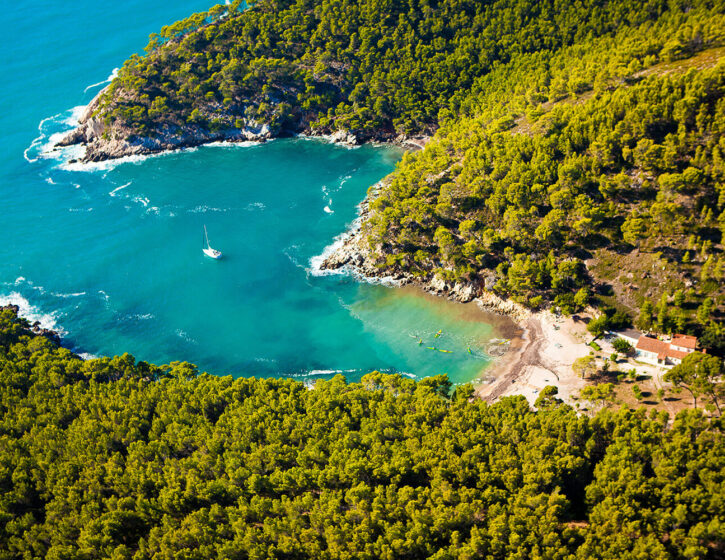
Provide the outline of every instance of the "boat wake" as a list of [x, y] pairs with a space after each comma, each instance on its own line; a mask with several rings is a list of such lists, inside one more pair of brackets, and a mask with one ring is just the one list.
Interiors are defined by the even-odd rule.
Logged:
[[194, 345], [198, 344], [198, 342], [184, 331], [180, 329], [176, 329], [175, 333], [178, 337], [187, 342]]
[[264, 203], [260, 202], [255, 202], [248, 204], [245, 208], [245, 210], [249, 211], [264, 210], [266, 209], [266, 205]]
[[118, 187], [114, 189], [108, 193], [111, 197], [115, 197], [117, 192], [118, 192], [128, 187], [132, 184], [132, 181], [130, 181], [125, 184]]
[[220, 208], [203, 205], [200, 205], [193, 208], [194, 209], [187, 210], [188, 213], [196, 214], [201, 213], [207, 213], [214, 212], [225, 213], [230, 210], [226, 208]]
[[87, 295], [85, 291], [81, 292], [73, 293], [60, 293], [52, 292], [51, 295], [55, 297], [66, 299], [70, 298], [74, 298], [83, 296]]
[[151, 313], [147, 313], [141, 314], [137, 313], [135, 314], [129, 314], [124, 316], [122, 320], [139, 321], [144, 321], [154, 319], [155, 315]]

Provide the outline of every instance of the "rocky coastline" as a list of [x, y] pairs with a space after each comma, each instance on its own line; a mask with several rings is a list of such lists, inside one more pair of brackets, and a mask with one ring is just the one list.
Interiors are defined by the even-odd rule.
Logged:
[[582, 341], [586, 338], [583, 323], [576, 323], [571, 319], [559, 319], [549, 311], [534, 312], [511, 300], [503, 298], [487, 290], [483, 280], [478, 284], [448, 283], [438, 277], [420, 278], [399, 272], [392, 275], [380, 269], [365, 237], [365, 222], [369, 215], [369, 203], [377, 196], [384, 185], [380, 183], [371, 189], [359, 208], [360, 215], [347, 231], [329, 248], [316, 264], [320, 273], [348, 273], [369, 281], [388, 283], [399, 286], [410, 285], [434, 295], [462, 303], [474, 302], [486, 313], [504, 316], [511, 321], [500, 334], [510, 340], [503, 354], [491, 354], [497, 357], [492, 365], [483, 370], [479, 379], [474, 383], [476, 397], [491, 403], [509, 395], [524, 395], [532, 405], [544, 387], [552, 385], [557, 389], [559, 397], [570, 404], [585, 382], [572, 369], [573, 361], [591, 351]]
[[[428, 293], [462, 303], [475, 303], [485, 312], [506, 317], [512, 322], [514, 330], [507, 334], [511, 339], [506, 352], [498, 357], [492, 367], [486, 369], [476, 385], [476, 396], [488, 402], [493, 402], [505, 395], [521, 392], [520, 381], [533, 368], [544, 366], [545, 371], [552, 371], [548, 365], [550, 361], [543, 350], [547, 339], [542, 330], [543, 312], [536, 313], [513, 301], [499, 296], [486, 289], [484, 281], [474, 284], [449, 283], [436, 276], [426, 278], [414, 277], [401, 271], [391, 274], [376, 266], [376, 260], [365, 237], [365, 223], [370, 213], [370, 204], [385, 186], [384, 180], [370, 188], [367, 196], [359, 205], [359, 216], [351, 225], [313, 264], [317, 273], [344, 273], [359, 277], [363, 280], [402, 286], [410, 285], [419, 288]], [[559, 377], [553, 372], [554, 383], [559, 386]]]
[[102, 96], [107, 90], [108, 86], [97, 94], [80, 115], [77, 126], [60, 139], [52, 149], [81, 145], [85, 147], [85, 151], [78, 161], [83, 163], [98, 162], [131, 156], [148, 155], [198, 146], [215, 142], [239, 143], [244, 142], [263, 142], [276, 138], [299, 136], [324, 139], [332, 143], [348, 146], [356, 146], [369, 142], [396, 145], [411, 149], [422, 149], [429, 139], [429, 135], [400, 135], [384, 130], [363, 133], [345, 130], [326, 130], [312, 129], [307, 120], [301, 117], [292, 127], [283, 128], [245, 118], [243, 127], [233, 126], [236, 121], [233, 114], [224, 114], [221, 107], [210, 107], [205, 110], [206, 114], [223, 117], [219, 120], [227, 125], [216, 130], [210, 130], [201, 125], [188, 123], [183, 125], [167, 123], [153, 130], [153, 134], [141, 136], [128, 127], [117, 123], [108, 126], [97, 113]]
[[384, 186], [384, 181], [371, 188], [367, 196], [359, 206], [359, 216], [351, 226], [326, 252], [320, 260], [318, 267], [320, 271], [349, 273], [368, 280], [399, 285], [412, 285], [420, 288], [429, 293], [461, 303], [475, 302], [484, 311], [510, 317], [520, 327], [525, 327], [532, 314], [530, 310], [511, 300], [505, 299], [486, 289], [483, 281], [476, 284], [449, 283], [437, 276], [427, 277], [415, 277], [402, 271], [391, 274], [378, 267], [364, 234], [364, 224], [369, 215], [369, 205]]
[[474, 302], [485, 311], [510, 317], [517, 325], [524, 326], [532, 313], [520, 304], [503, 298], [487, 290], [480, 285], [470, 284], [448, 283], [438, 277], [428, 278], [419, 278], [400, 272], [391, 275], [383, 273], [376, 265], [359, 226], [356, 231], [349, 232], [333, 250], [325, 256], [320, 265], [321, 271], [337, 271], [350, 273], [371, 280], [399, 285], [414, 285], [429, 293], [462, 303]]
[[[33, 333], [42, 336], [46, 338], [55, 344], [61, 346], [62, 338], [59, 333], [51, 329], [44, 328], [39, 321], [30, 322], [26, 318], [28, 329]], [[17, 317], [22, 317], [19, 306], [14, 304], [8, 304], [0, 307], [0, 311], [7, 310], [11, 310]]]

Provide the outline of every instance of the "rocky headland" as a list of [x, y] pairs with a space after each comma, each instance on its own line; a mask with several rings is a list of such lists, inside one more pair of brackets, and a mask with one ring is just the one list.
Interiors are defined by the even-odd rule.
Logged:
[[556, 386], [560, 396], [568, 403], [584, 383], [570, 368], [574, 360], [588, 353], [589, 349], [583, 342], [585, 335], [583, 324], [559, 319], [548, 311], [534, 312], [511, 300], [503, 298], [487, 289], [490, 280], [482, 277], [477, 283], [449, 283], [437, 276], [415, 277], [402, 271], [391, 272], [378, 265], [379, 260], [369, 244], [365, 234], [365, 224], [370, 212], [370, 203], [385, 186], [384, 181], [373, 187], [359, 207], [359, 216], [351, 226], [326, 252], [316, 264], [320, 271], [348, 273], [370, 281], [418, 287], [428, 293], [462, 303], [475, 302], [484, 312], [507, 316], [514, 324], [505, 328], [501, 335], [511, 339], [504, 354], [496, 354], [496, 361], [484, 370], [476, 388], [477, 396], [491, 403], [506, 395], [523, 394], [533, 403], [541, 390], [548, 385]]
[[[575, 390], [579, 388], [580, 380], [571, 374], [571, 364], [575, 358], [587, 353], [588, 347], [567, 338], [564, 352], [566, 356], [562, 361], [562, 345], [552, 342], [554, 335], [558, 334], [552, 326], [554, 319], [552, 313], [545, 311], [535, 313], [515, 302], [498, 296], [485, 288], [485, 282], [464, 284], [447, 282], [436, 276], [428, 278], [413, 277], [402, 272], [392, 274], [377, 266], [375, 257], [364, 234], [364, 222], [369, 210], [369, 198], [360, 205], [361, 214], [348, 231], [340, 237], [324, 256], [318, 266], [321, 271], [349, 273], [369, 281], [388, 283], [400, 286], [409, 285], [418, 287], [428, 293], [462, 303], [474, 302], [485, 312], [506, 316], [514, 324], [502, 330], [500, 335], [511, 339], [503, 354], [496, 354], [496, 361], [484, 370], [476, 388], [477, 396], [491, 403], [506, 395], [525, 394], [533, 403], [537, 393], [547, 385], [555, 385], [564, 399], [568, 399]], [[379, 190], [379, 186], [368, 195], [374, 197]], [[536, 378], [537, 371], [543, 373]]]
[[[414, 276], [399, 270], [392, 272], [380, 267], [374, 251], [371, 249], [365, 234], [365, 224], [370, 212], [370, 201], [374, 199], [385, 186], [385, 180], [370, 188], [367, 196], [359, 206], [359, 216], [350, 227], [328, 250], [320, 260], [319, 267], [320, 271], [337, 271], [351, 273], [367, 279], [401, 285], [414, 285], [429, 293], [440, 296], [462, 303], [475, 302], [485, 311], [508, 316], [519, 326], [524, 326], [532, 314], [530, 310], [511, 300], [505, 299], [485, 288], [490, 279], [482, 278], [476, 282], [466, 283], [450, 283], [435, 275], [424, 277]], [[382, 248], [377, 248], [378, 252], [382, 255]]]
[[573, 404], [572, 396], [580, 390], [584, 382], [572, 369], [573, 361], [589, 353], [590, 348], [584, 344], [586, 333], [583, 320], [560, 319], [549, 311], [534, 312], [511, 300], [503, 298], [486, 289], [486, 279], [474, 284], [449, 283], [436, 276], [426, 278], [414, 277], [403, 272], [390, 273], [379, 266], [365, 236], [365, 221], [369, 212], [369, 199], [375, 197], [382, 187], [377, 185], [360, 206], [360, 216], [326, 253], [319, 264], [319, 270], [349, 273], [367, 280], [418, 287], [428, 293], [462, 303], [475, 302], [484, 312], [506, 316], [514, 323], [500, 331], [500, 335], [511, 339], [502, 354], [490, 354], [496, 357], [494, 363], [486, 368], [476, 385], [476, 396], [488, 402], [493, 402], [505, 396], [523, 394], [533, 405], [539, 393], [545, 386], [552, 385], [556, 387], [560, 398]]
[[296, 121], [283, 126], [239, 117], [238, 112], [216, 103], [206, 105], [201, 113], [218, 124], [213, 130], [201, 124], [183, 123], [173, 118], [167, 119], [144, 134], [140, 134], [122, 121], [117, 120], [109, 122], [104, 118], [101, 103], [110, 86], [100, 92], [81, 113], [77, 126], [63, 137], [54, 147], [85, 146], [85, 151], [79, 160], [83, 162], [96, 162], [136, 155], [146, 155], [193, 147], [216, 142], [263, 142], [275, 138], [301, 136], [322, 138], [332, 143], [353, 147], [370, 141], [401, 146], [410, 149], [422, 149], [429, 139], [429, 135], [400, 135], [388, 130], [380, 130], [369, 132], [311, 128], [309, 115], [300, 114]]

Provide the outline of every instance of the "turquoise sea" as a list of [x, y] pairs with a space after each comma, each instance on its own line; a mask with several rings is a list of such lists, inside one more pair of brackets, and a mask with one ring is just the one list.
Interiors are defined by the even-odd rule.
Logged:
[[[80, 166], [47, 152], [54, 135], [70, 129], [81, 108], [88, 103], [132, 52], [141, 52], [149, 34], [166, 24], [212, 5], [205, 1], [100, 3], [83, 0], [74, 3], [48, 2], [22, 3], [7, 11], [10, 51], [2, 60], [0, 95], [3, 143], [0, 159], [3, 242], [0, 247], [0, 303], [17, 303], [24, 314], [61, 331], [72, 349], [94, 356], [131, 352], [137, 358], [160, 363], [185, 359], [212, 373], [261, 376], [328, 377], [340, 371], [352, 380], [373, 369], [402, 372], [417, 378], [447, 372], [455, 383], [476, 379], [490, 360], [485, 350], [495, 331], [477, 310], [421, 295], [416, 291], [361, 283], [345, 275], [316, 276], [309, 260], [320, 253], [350, 224], [368, 187], [391, 171], [403, 153], [398, 149], [366, 146], [351, 150], [317, 140], [287, 139], [260, 145], [218, 145], [129, 161]], [[207, 226], [212, 244], [225, 254], [216, 262], [201, 253], [203, 226]]]

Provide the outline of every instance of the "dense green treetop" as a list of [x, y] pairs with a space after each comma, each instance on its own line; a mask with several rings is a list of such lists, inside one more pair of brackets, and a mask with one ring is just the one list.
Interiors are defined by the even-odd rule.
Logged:
[[[593, 258], [596, 249], [621, 254], [634, 253], [649, 261], [656, 254], [666, 274], [680, 282], [684, 270], [701, 285], [695, 301], [713, 297], [722, 304], [724, 264], [721, 241], [725, 230], [725, 153], [722, 132], [725, 121], [725, 63], [708, 69], [647, 75], [616, 87], [609, 82], [583, 96], [542, 107], [550, 92], [545, 88], [539, 101], [530, 103], [509, 117], [506, 126], [484, 114], [447, 123], [422, 152], [408, 156], [371, 206], [372, 214], [364, 227], [383, 268], [403, 270], [425, 278], [437, 275], [451, 282], [481, 282], [489, 276], [492, 289], [526, 303], [543, 296], [572, 311], [588, 303], [588, 272], [581, 261]], [[685, 265], [682, 261], [693, 239], [698, 249]], [[719, 304], [712, 305], [699, 321], [706, 326]], [[660, 330], [681, 328], [672, 316]], [[499, 75], [502, 80], [516, 77], [508, 68]], [[683, 307], [683, 292], [676, 307]], [[513, 98], [516, 103], [530, 92]]]
[[[411, 0], [402, 2], [386, 0], [259, 0], [242, 12], [240, 1], [195, 15], [152, 35], [144, 57], [132, 56], [126, 63], [104, 97], [100, 113], [107, 121], [125, 124], [145, 135], [167, 127], [191, 122], [214, 128], [240, 126], [252, 120], [270, 123], [277, 128], [298, 131], [311, 126], [326, 129], [347, 128], [363, 135], [383, 131], [411, 133], [436, 128], [440, 110], [451, 106], [452, 97], [460, 98], [497, 64], [509, 62], [526, 53], [547, 52], [602, 36], [613, 37], [619, 30], [647, 28], [665, 19], [670, 32], [713, 12], [718, 3], [705, 0], [682, 2], [651, 0], [644, 4], [615, 0], [586, 0], [574, 3], [568, 0], [497, 0], [489, 2], [470, 0]], [[669, 47], [680, 54], [701, 46], [696, 39]]]
[[359, 383], [347, 383], [341, 376], [317, 383], [312, 391], [294, 380], [212, 377], [183, 362], [157, 367], [125, 356], [84, 361], [44, 337], [32, 333], [11, 309], [2, 309], [0, 321], [0, 558], [184, 558], [445, 559], [502, 558], [718, 558], [725, 552], [725, 454], [721, 419], [706, 419], [700, 411], [683, 411], [669, 428], [667, 415], [624, 410], [585, 418], [547, 393], [534, 412], [523, 397], [507, 398], [494, 405], [470, 400], [465, 386], [453, 392], [446, 377], [433, 377], [417, 383], [397, 375], [369, 374]]
[[471, 91], [457, 97], [456, 112], [442, 111], [441, 128], [422, 152], [407, 155], [374, 202], [363, 229], [381, 271], [481, 286], [534, 308], [548, 302], [570, 314], [598, 300], [633, 310], [651, 306], [636, 326], [660, 332], [688, 332], [702, 336], [707, 347], [724, 352], [723, 312], [725, 308], [725, 159], [724, 50], [717, 46], [723, 42], [722, 15], [697, 16], [675, 28], [669, 12], [653, 23], [550, 52], [525, 54], [507, 64], [499, 64], [475, 83]]

